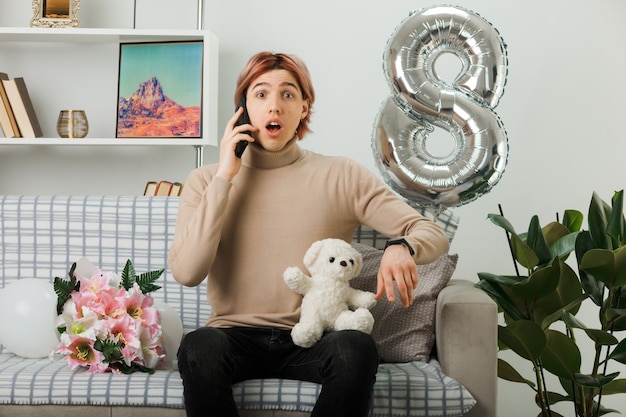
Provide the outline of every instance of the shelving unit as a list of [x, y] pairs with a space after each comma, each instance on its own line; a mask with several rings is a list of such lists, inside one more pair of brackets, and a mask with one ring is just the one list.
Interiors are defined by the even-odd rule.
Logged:
[[[217, 144], [218, 40], [209, 30], [149, 30], [127, 29], [53, 28], [0, 28], [0, 71], [9, 73], [11, 77], [24, 76], [46, 138], [0, 138], [0, 145], [99, 146], [173, 146], [190, 145], [196, 147], [196, 166], [202, 165], [204, 146]], [[115, 134], [119, 52], [119, 43], [149, 42], [191, 41], [203, 40], [202, 138], [116, 138]], [[68, 107], [67, 102], [77, 103], [86, 110], [90, 128], [88, 137], [80, 139], [72, 139], [56, 137], [55, 123], [59, 110]]]

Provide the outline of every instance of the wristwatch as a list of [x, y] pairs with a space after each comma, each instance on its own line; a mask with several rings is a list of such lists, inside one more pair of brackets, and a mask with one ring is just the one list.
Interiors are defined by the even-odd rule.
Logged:
[[414, 249], [411, 246], [404, 238], [393, 238], [395, 239], [390, 239], [386, 242], [385, 247], [386, 250], [388, 246], [400, 244], [403, 245], [408, 248], [409, 252], [412, 257], [415, 253]]

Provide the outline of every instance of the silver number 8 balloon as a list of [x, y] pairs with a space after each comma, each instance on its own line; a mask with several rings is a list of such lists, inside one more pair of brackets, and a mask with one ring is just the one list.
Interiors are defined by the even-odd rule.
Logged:
[[[393, 94], [382, 105], [375, 122], [372, 145], [378, 167], [388, 185], [415, 205], [441, 208], [458, 206], [472, 201], [491, 190], [503, 174], [508, 159], [508, 142], [503, 124], [493, 109], [497, 105], [506, 85], [507, 67], [506, 46], [496, 29], [488, 22], [473, 12], [454, 6], [435, 6], [413, 13], [398, 26], [387, 44], [383, 59], [383, 68]], [[451, 85], [440, 79], [435, 70], [435, 62], [443, 53], [452, 53], [461, 60], [462, 70]], [[435, 156], [426, 148], [426, 140], [435, 127], [444, 129], [454, 138], [454, 149], [446, 156]]]

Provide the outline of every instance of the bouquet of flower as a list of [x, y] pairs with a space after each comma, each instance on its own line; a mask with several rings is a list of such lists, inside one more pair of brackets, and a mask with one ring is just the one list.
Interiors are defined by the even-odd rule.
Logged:
[[132, 262], [128, 259], [120, 279], [113, 272], [105, 273], [97, 268], [89, 279], [82, 277], [75, 273], [77, 263], [73, 264], [68, 274], [69, 281], [56, 277], [54, 281], [54, 289], [57, 296], [57, 328], [60, 334], [60, 344], [55, 352], [65, 354], [71, 369], [84, 366], [91, 373], [104, 372], [130, 373], [136, 371], [152, 373], [166, 353], [162, 344], [162, 332], [158, 311], [153, 307], [153, 299], [147, 294], [161, 288], [153, 283], [163, 274], [164, 269], [136, 275]]

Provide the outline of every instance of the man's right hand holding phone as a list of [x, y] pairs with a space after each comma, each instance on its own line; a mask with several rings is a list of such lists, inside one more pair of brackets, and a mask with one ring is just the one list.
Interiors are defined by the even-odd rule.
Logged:
[[215, 175], [231, 181], [238, 172], [241, 166], [241, 159], [235, 153], [237, 145], [240, 141], [250, 142], [254, 142], [254, 138], [251, 136], [251, 132], [257, 129], [249, 123], [243, 124], [237, 124], [245, 110], [245, 107], [239, 107], [232, 118], [228, 122], [225, 129], [224, 134], [220, 143], [220, 154], [219, 167]]

